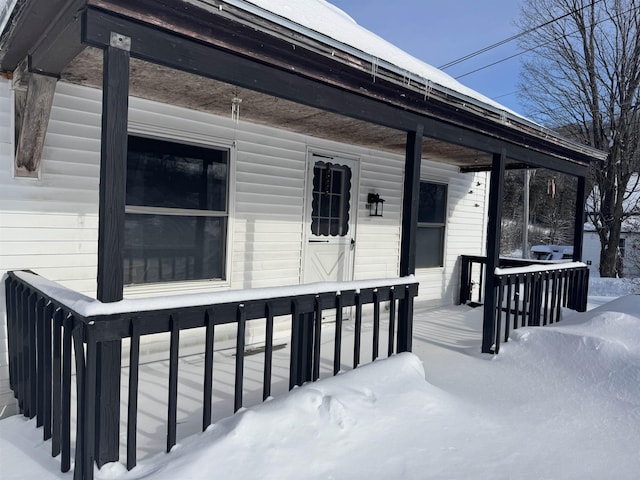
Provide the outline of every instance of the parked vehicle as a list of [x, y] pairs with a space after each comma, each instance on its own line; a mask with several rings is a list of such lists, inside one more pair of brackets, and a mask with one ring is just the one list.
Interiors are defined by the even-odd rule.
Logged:
[[531, 247], [531, 257], [536, 260], [564, 260], [573, 258], [573, 246], [553, 245], [537, 245]]

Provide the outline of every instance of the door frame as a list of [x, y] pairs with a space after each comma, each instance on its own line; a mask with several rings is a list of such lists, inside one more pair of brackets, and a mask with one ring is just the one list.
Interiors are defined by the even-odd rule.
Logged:
[[308, 253], [308, 247], [311, 234], [311, 221], [312, 199], [311, 190], [313, 183], [313, 168], [315, 164], [315, 158], [330, 160], [335, 160], [337, 164], [342, 160], [353, 164], [352, 175], [350, 214], [350, 225], [352, 225], [352, 232], [351, 237], [355, 242], [353, 249], [350, 250], [350, 258], [348, 272], [349, 276], [349, 280], [353, 280], [355, 271], [355, 260], [357, 245], [357, 228], [359, 215], [360, 195], [360, 176], [361, 158], [358, 156], [320, 148], [308, 147], [306, 157], [304, 189], [303, 193], [304, 203], [302, 223], [303, 232], [301, 238], [302, 243], [300, 265], [300, 284], [308, 283], [305, 277], [308, 273], [305, 267]]

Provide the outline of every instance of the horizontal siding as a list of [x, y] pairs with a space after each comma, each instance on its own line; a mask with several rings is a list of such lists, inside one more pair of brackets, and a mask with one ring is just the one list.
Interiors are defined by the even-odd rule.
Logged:
[[[214, 289], [244, 288], [295, 284], [300, 283], [304, 232], [305, 187], [308, 152], [314, 150], [355, 159], [358, 165], [359, 183], [354, 191], [357, 216], [355, 235], [354, 278], [359, 279], [397, 276], [399, 266], [404, 165], [404, 157], [243, 122], [132, 97], [129, 104], [130, 128], [134, 131], [199, 144], [209, 144], [232, 148], [233, 153], [230, 177], [230, 196], [228, 260], [228, 280], [131, 287], [124, 291], [127, 297], [210, 291]], [[101, 91], [58, 82], [38, 180], [13, 178], [13, 147], [11, 143], [10, 82], [0, 78], [0, 275], [10, 269], [30, 269], [88, 296], [96, 292]], [[458, 259], [461, 253], [481, 253], [483, 249], [486, 174], [459, 174], [456, 168], [433, 162], [423, 162], [421, 177], [448, 183], [449, 196], [445, 267], [417, 273], [421, 282], [420, 299], [437, 303], [450, 303], [456, 296]], [[370, 217], [366, 205], [367, 193], [377, 193], [385, 200], [383, 217]], [[5, 332], [0, 330], [0, 398], [6, 394], [2, 369], [6, 364]], [[4, 308], [1, 320], [4, 329]]]
[[420, 283], [419, 301], [431, 306], [436, 306], [455, 303], [459, 295], [460, 255], [480, 255], [485, 252], [486, 242], [486, 200], [488, 192], [488, 173], [483, 172], [462, 174], [454, 167], [432, 162], [423, 162], [420, 176], [423, 180], [446, 183], [448, 187], [447, 219], [445, 233], [445, 249], [444, 266], [440, 268], [417, 269], [416, 276]]

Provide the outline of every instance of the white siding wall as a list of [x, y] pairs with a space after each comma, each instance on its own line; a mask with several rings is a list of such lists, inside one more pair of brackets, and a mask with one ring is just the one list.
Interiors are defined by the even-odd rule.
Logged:
[[440, 163], [422, 161], [421, 180], [444, 183], [448, 185], [448, 199], [445, 235], [444, 267], [438, 268], [418, 269], [415, 274], [420, 283], [419, 301], [429, 306], [445, 305], [457, 302], [459, 290], [460, 255], [484, 255], [486, 248], [487, 213], [489, 182], [489, 174], [485, 172], [462, 174], [454, 167]]
[[[219, 288], [246, 288], [299, 283], [301, 277], [305, 174], [309, 149], [318, 149], [359, 158], [360, 176], [354, 278], [359, 279], [397, 276], [398, 271], [404, 158], [398, 156], [242, 122], [134, 98], [130, 102], [130, 127], [136, 131], [231, 147], [232, 154], [230, 206], [229, 280], [225, 282], [192, 282], [179, 285], [129, 288], [124, 292], [128, 297]], [[100, 136], [100, 91], [62, 83], [58, 83], [44, 149], [40, 180], [13, 178], [12, 123], [10, 82], [0, 78], [0, 275], [11, 269], [29, 269], [92, 297], [96, 291], [97, 227]], [[479, 254], [484, 251], [486, 174], [458, 174], [456, 168], [424, 161], [422, 178], [448, 183], [449, 190], [445, 268], [419, 271], [420, 297], [434, 304], [450, 303], [456, 299], [460, 253]], [[0, 408], [11, 398], [8, 389], [4, 308], [0, 309]], [[369, 217], [365, 205], [369, 192], [379, 193], [385, 200], [383, 217]], [[2, 287], [0, 297], [4, 306], [4, 291]]]

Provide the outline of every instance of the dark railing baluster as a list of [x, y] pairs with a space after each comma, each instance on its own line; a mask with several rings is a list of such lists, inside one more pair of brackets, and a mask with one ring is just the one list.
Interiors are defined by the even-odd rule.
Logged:
[[206, 430], [211, 425], [212, 411], [213, 379], [214, 340], [215, 329], [213, 309], [207, 309], [205, 312], [205, 346], [204, 369], [203, 404], [203, 414], [202, 431]]
[[170, 315], [170, 351], [168, 401], [167, 439], [166, 451], [169, 452], [176, 444], [177, 410], [178, 378], [179, 344], [179, 340], [180, 324], [178, 315], [174, 313]]
[[72, 314], [68, 314], [63, 321], [62, 350], [62, 374], [61, 407], [61, 443], [60, 447], [62, 456], [61, 461], [61, 471], [66, 472], [70, 470], [70, 452], [71, 448], [70, 444], [71, 406], [71, 349], [72, 329], [74, 321]]
[[[72, 336], [74, 352], [76, 380], [76, 429], [75, 450], [74, 473], [74, 480], [82, 480], [87, 472], [85, 470], [85, 450], [87, 446], [87, 441], [85, 428], [87, 424], [86, 422], [85, 386], [86, 379], [85, 374], [85, 355], [83, 345], [83, 322], [77, 322], [73, 327], [72, 332]], [[92, 476], [93, 470], [92, 466], [90, 475]]]
[[290, 343], [291, 347], [290, 358], [289, 386], [289, 390], [293, 389], [295, 385], [299, 385], [299, 378], [301, 366], [299, 361], [300, 340], [299, 335], [300, 325], [300, 320], [299, 303], [297, 299], [291, 301], [291, 339]]
[[542, 281], [543, 289], [543, 318], [542, 325], [545, 326], [548, 324], [549, 296], [549, 280], [550, 276], [548, 271], [543, 273]]
[[321, 354], [321, 340], [322, 318], [322, 310], [320, 302], [320, 296], [316, 294], [314, 305], [314, 318], [313, 341], [313, 363], [312, 380], [315, 381], [319, 379], [320, 366], [321, 360], [320, 356]]
[[555, 323], [556, 319], [556, 305], [558, 294], [557, 296], [558, 290], [557, 291], [558, 281], [558, 275], [556, 270], [551, 273], [552, 283], [551, 303], [550, 306], [550, 324]]
[[272, 308], [269, 302], [267, 302], [265, 308], [265, 315], [266, 319], [265, 326], [265, 349], [263, 383], [263, 400], [266, 400], [271, 394], [272, 369], [273, 349], [274, 316], [272, 312]]
[[36, 380], [36, 427], [42, 427], [44, 424], [44, 411], [45, 407], [44, 394], [44, 384], [46, 380], [44, 361], [45, 359], [44, 352], [45, 346], [44, 325], [45, 319], [44, 315], [45, 299], [42, 297], [38, 297], [35, 307], [36, 311], [36, 369], [37, 373]]
[[566, 277], [563, 272], [559, 272], [559, 281], [558, 300], [556, 310], [556, 322], [560, 320], [561, 316], [561, 311], [563, 304], [563, 293], [566, 287]]
[[337, 375], [341, 368], [341, 358], [342, 336], [343, 306], [342, 308], [342, 296], [340, 292], [337, 292], [335, 299], [336, 317], [335, 328], [334, 351], [334, 361], [333, 374]]
[[357, 368], [360, 362], [361, 335], [362, 325], [362, 305], [360, 293], [358, 292], [355, 296], [355, 319], [354, 348], [353, 369]]
[[505, 343], [509, 337], [510, 333], [511, 322], [512, 308], [512, 280], [509, 275], [506, 279], [507, 290], [506, 294], [505, 317]]
[[62, 332], [64, 312], [59, 308], [54, 312], [53, 319], [52, 348], [52, 456], [55, 457], [60, 454], [61, 450], [62, 414], [62, 389], [61, 385], [62, 377]]
[[518, 277], [521, 282], [520, 289], [521, 294], [520, 295], [520, 322], [522, 328], [528, 325], [526, 313], [527, 309], [527, 297], [528, 291], [526, 279], [526, 275], [519, 275]]
[[[522, 321], [520, 313], [521, 306], [520, 293], [520, 277], [516, 275], [515, 277], [514, 296], [514, 307], [515, 305], [514, 314], [514, 329], [518, 328], [518, 324]], [[523, 322], [521, 326], [524, 326]]]
[[373, 292], [373, 305], [374, 313], [373, 324], [372, 357], [372, 361], [375, 361], [378, 357], [379, 352], [380, 320], [380, 306], [378, 289], [376, 288]]
[[26, 397], [25, 402], [24, 415], [30, 419], [34, 418], [36, 414], [37, 392], [37, 380], [36, 351], [37, 347], [36, 342], [36, 306], [37, 296], [35, 292], [30, 292], [27, 302], [28, 307], [27, 326], [26, 366]]
[[139, 322], [137, 318], [132, 318], [130, 322], [130, 344], [129, 367], [128, 407], [127, 416], [127, 470], [130, 470], [136, 466], [137, 460], [136, 454], [137, 442], [137, 426], [138, 404], [139, 363], [140, 357], [140, 335]]
[[93, 333], [93, 325], [89, 325], [86, 330], [85, 389], [84, 397], [85, 407], [85, 417], [84, 434], [85, 442], [84, 449], [85, 453], [83, 462], [84, 464], [84, 480], [93, 480], [93, 472], [95, 459], [96, 439], [96, 429], [97, 415], [96, 408], [97, 364], [97, 354], [98, 348]]
[[500, 347], [502, 331], [502, 313], [503, 291], [503, 286], [501, 280], [497, 283], [497, 287], [494, 291], [494, 295], [496, 295], [495, 307], [494, 311], [495, 317], [495, 330], [494, 335], [495, 353], [498, 354]]
[[17, 308], [18, 316], [16, 326], [16, 342], [17, 370], [16, 397], [18, 401], [20, 411], [24, 414], [25, 404], [27, 367], [28, 363], [27, 358], [27, 349], [28, 343], [27, 339], [28, 329], [28, 297], [29, 293], [27, 288], [21, 285], [21, 289], [18, 293], [18, 303]]
[[482, 300], [482, 295], [484, 291], [483, 285], [484, 283], [484, 278], [486, 271], [486, 263], [485, 265], [484, 263], [480, 265], [479, 279], [478, 298], [478, 302], [482, 304], [483, 298]]
[[43, 353], [44, 359], [43, 366], [44, 370], [43, 375], [44, 375], [43, 390], [44, 403], [43, 422], [44, 426], [43, 433], [43, 440], [46, 441], [50, 439], [52, 435], [52, 384], [53, 380], [52, 367], [53, 364], [52, 359], [52, 330], [54, 306], [51, 302], [48, 302], [45, 308], [45, 314], [44, 329], [43, 333], [44, 337], [44, 349]]
[[16, 329], [16, 324], [18, 315], [17, 310], [18, 283], [9, 276], [5, 284], [7, 299], [7, 332], [8, 342], [7, 342], [9, 366], [9, 381], [10, 387], [15, 393], [17, 384], [16, 373], [17, 358], [16, 351], [16, 338], [17, 334]]
[[392, 356], [394, 352], [395, 338], [395, 314], [396, 310], [395, 295], [395, 288], [392, 286], [389, 293], [390, 296], [389, 301], [389, 320], [388, 343], [388, 357]]
[[244, 304], [239, 304], [237, 310], [237, 326], [236, 349], [235, 381], [234, 402], [234, 413], [238, 411], [243, 406], [243, 387], [244, 365], [245, 334], [246, 320], [246, 313]]

